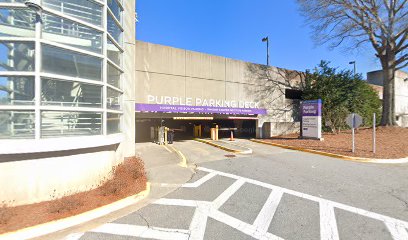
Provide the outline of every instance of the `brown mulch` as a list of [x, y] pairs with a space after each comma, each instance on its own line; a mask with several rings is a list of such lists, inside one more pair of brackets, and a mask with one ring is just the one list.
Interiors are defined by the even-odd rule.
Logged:
[[360, 129], [356, 130], [355, 140], [356, 152], [352, 154], [352, 135], [351, 130], [345, 131], [338, 134], [332, 134], [328, 133], [323, 135], [324, 141], [300, 139], [298, 139], [299, 135], [295, 134], [275, 137], [265, 140], [274, 143], [303, 148], [338, 154], [355, 157], [387, 159], [395, 159], [408, 157], [408, 128], [392, 127], [377, 127], [376, 138], [377, 142], [376, 147], [376, 154], [373, 154], [372, 149], [372, 128]]
[[127, 158], [124, 162], [113, 169], [113, 177], [97, 188], [86, 192], [79, 193], [54, 200], [33, 204], [14, 207], [0, 207], [0, 234], [60, 219], [72, 216], [103, 206], [127, 197], [138, 193], [146, 189], [146, 183], [147, 181], [143, 161], [135, 157]]

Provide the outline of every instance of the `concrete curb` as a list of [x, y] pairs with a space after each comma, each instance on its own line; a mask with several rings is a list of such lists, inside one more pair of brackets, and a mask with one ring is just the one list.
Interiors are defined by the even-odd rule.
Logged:
[[172, 146], [168, 146], [175, 152], [176, 152], [179, 157], [180, 157], [181, 161], [178, 165], [181, 167], [185, 168], [189, 167], [187, 165], [187, 160], [184, 154], [180, 151], [174, 147]]
[[215, 143], [202, 139], [193, 139], [196, 141], [204, 143], [218, 148], [226, 151], [241, 154], [251, 154], [253, 150], [247, 147], [241, 146], [236, 144], [232, 144], [240, 147], [248, 149], [248, 150], [243, 151], [239, 150], [232, 149], [224, 146], [219, 145]]
[[408, 163], [408, 156], [407, 158], [395, 159], [372, 159], [370, 158], [352, 157], [338, 154], [330, 153], [314, 150], [296, 147], [285, 145], [274, 143], [264, 141], [255, 139], [251, 139], [252, 142], [254, 142], [273, 146], [282, 148], [287, 149], [305, 152], [321, 155], [335, 158], [345, 160], [353, 161], [357, 162], [370, 163], [392, 164], [399, 164]]
[[28, 239], [39, 237], [62, 230], [84, 223], [106, 215], [129, 206], [137, 203], [144, 199], [149, 195], [150, 191], [150, 184], [151, 183], [147, 182], [145, 190], [135, 195], [128, 197], [107, 205], [73, 216], [58, 220], [53, 221], [30, 227], [18, 230], [13, 232], [5, 233], [0, 235], [0, 240], [19, 239], [19, 240]]

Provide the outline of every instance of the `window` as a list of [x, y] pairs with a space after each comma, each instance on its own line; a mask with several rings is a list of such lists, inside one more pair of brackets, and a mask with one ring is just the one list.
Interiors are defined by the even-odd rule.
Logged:
[[102, 113], [86, 112], [67, 112], [45, 111], [41, 112], [42, 119], [41, 124], [41, 133], [42, 137], [70, 136], [93, 135], [102, 135]]
[[301, 100], [302, 98], [302, 91], [293, 89], [285, 89], [285, 98], [288, 99], [297, 100]]
[[34, 90], [35, 92], [34, 85], [34, 77], [6, 76], [0, 76], [0, 105], [34, 105], [35, 98]]
[[122, 106], [123, 94], [122, 90], [123, 40], [123, 24], [125, 16], [133, 21], [133, 16], [124, 15], [123, 0], [39, 0], [43, 8], [41, 18], [24, 4], [26, 0], [0, 0], [0, 34], [0, 67], [0, 139], [17, 139], [44, 138], [112, 134], [121, 132]]
[[95, 57], [82, 54], [60, 48], [52, 47], [48, 45], [42, 45], [42, 71], [49, 73], [51, 73], [86, 79], [101, 81], [102, 79], [102, 59]]
[[102, 108], [102, 86], [92, 85], [79, 82], [67, 81], [63, 81], [52, 79], [42, 78], [42, 93], [41, 98], [42, 105], [66, 106], [71, 107], [89, 107]]
[[43, 22], [42, 26], [43, 32], [43, 38], [48, 40], [57, 42], [97, 53], [102, 53], [102, 32], [97, 31], [78, 23], [50, 14], [44, 13], [43, 16]]
[[35, 134], [35, 116], [34, 111], [6, 111], [0, 110], [0, 140], [5, 138], [9, 139], [22, 138], [34, 138]]
[[97, 26], [102, 27], [102, 6], [92, 1], [86, 0], [42, 0], [44, 7], [47, 7], [65, 14], [79, 19], [86, 22]]
[[110, 64], [108, 64], [108, 83], [113, 86], [117, 88], [121, 88], [121, 80], [120, 82], [121, 72], [119, 70]]
[[0, 71], [35, 71], [35, 62], [34, 57], [35, 59], [34, 43], [28, 42], [20, 42], [4, 41], [0, 41]]
[[113, 14], [120, 23], [122, 22], [121, 19], [121, 14], [122, 10], [117, 1], [118, 0], [107, 0], [108, 2], [108, 6], [110, 10], [111, 10]]
[[36, 18], [35, 14], [31, 11], [26, 9], [10, 8], [8, 9], [4, 8], [0, 8], [0, 36], [4, 36], [27, 37], [35, 37], [35, 22]]
[[109, 113], [107, 115], [107, 133], [110, 134], [118, 133], [121, 131], [120, 124], [121, 114]]
[[119, 92], [108, 87], [107, 92], [107, 107], [108, 109], [119, 110], [121, 109], [121, 104], [120, 106], [122, 93]]
[[121, 33], [122, 33], [121, 29], [114, 20], [110, 14], [108, 14], [107, 19], [107, 29], [110, 34], [114, 39], [118, 43], [122, 46]]
[[110, 40], [108, 38], [107, 45], [107, 54], [109, 59], [113, 62], [119, 66], [121, 66], [121, 57], [122, 53], [120, 49]]

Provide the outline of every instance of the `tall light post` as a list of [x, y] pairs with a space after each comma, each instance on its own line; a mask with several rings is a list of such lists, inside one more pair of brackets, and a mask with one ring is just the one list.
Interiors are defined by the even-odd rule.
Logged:
[[262, 42], [266, 42], [267, 44], [267, 64], [269, 67], [269, 40], [268, 35], [266, 38], [265, 36], [262, 40]]
[[353, 64], [354, 66], [354, 75], [356, 75], [356, 61], [353, 61], [349, 62], [349, 64]]

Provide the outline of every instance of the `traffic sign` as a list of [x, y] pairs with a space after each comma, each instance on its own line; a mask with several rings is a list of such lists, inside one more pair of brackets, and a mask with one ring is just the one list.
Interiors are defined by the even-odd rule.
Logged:
[[361, 126], [363, 122], [363, 119], [359, 114], [355, 113], [351, 113], [353, 114], [349, 114], [346, 120], [347, 125], [351, 128], [357, 128]]

